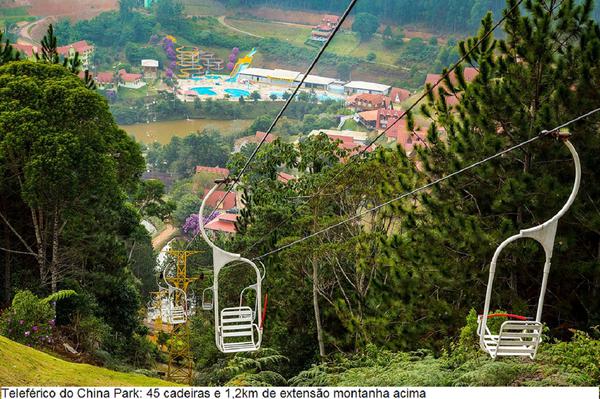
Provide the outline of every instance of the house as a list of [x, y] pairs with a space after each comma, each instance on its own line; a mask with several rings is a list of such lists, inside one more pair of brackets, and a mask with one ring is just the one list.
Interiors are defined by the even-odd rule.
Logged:
[[233, 149], [233, 153], [240, 152], [243, 147], [248, 144], [259, 144], [264, 139], [265, 143], [271, 143], [279, 137], [277, 135], [271, 134], [267, 135], [265, 132], [257, 131], [254, 136], [248, 136], [242, 137], [234, 141], [234, 145]]
[[62, 56], [66, 58], [68, 57], [71, 58], [75, 56], [75, 52], [79, 53], [79, 58], [81, 61], [83, 69], [89, 69], [92, 63], [92, 59], [95, 49], [93, 45], [88, 44], [86, 40], [82, 40], [71, 44], [63, 46], [57, 48], [57, 52]]
[[98, 72], [94, 79], [98, 88], [104, 90], [110, 89], [114, 87], [114, 83], [115, 77], [113, 72], [107, 71], [109, 72]]
[[[348, 130], [341, 130], [343, 131], [322, 129], [320, 130], [314, 130], [309, 133], [309, 136], [313, 136], [322, 133], [326, 134], [331, 141], [338, 141], [338, 148], [343, 149], [348, 151], [349, 157], [363, 151], [365, 149], [368, 142], [368, 133]], [[367, 149], [368, 152], [373, 151], [373, 145]]]
[[411, 94], [409, 90], [404, 89], [400, 88], [392, 87], [390, 91], [389, 99], [391, 103], [396, 104], [398, 104], [403, 102], [409, 98]]
[[283, 172], [278, 172], [277, 175], [277, 180], [285, 184], [292, 180], [296, 180], [297, 178], [296, 176]]
[[[472, 67], [468, 67], [463, 69], [463, 75], [466, 83], [469, 83], [473, 81], [479, 73], [477, 69]], [[441, 74], [427, 74], [425, 82], [425, 86], [429, 85], [433, 86], [444, 76]], [[456, 95], [451, 95], [446, 97], [446, 101], [448, 105], [456, 105], [460, 100], [460, 92]], [[451, 72], [449, 76], [450, 80], [453, 84], [457, 84], [458, 82], [455, 72]], [[438, 94], [438, 91], [434, 89], [434, 94], [437, 98]], [[442, 82], [437, 86], [445, 86], [445, 84], [442, 79]]]
[[27, 44], [23, 44], [15, 43], [10, 45], [15, 49], [25, 55], [27, 59], [32, 60], [36, 59], [35, 58], [35, 54], [39, 52], [41, 50], [37, 47], [32, 45]]
[[377, 125], [378, 115], [378, 110], [370, 110], [366, 111], [360, 112], [356, 114], [354, 120], [369, 129], [375, 129]]
[[382, 84], [366, 82], [362, 81], [352, 81], [344, 85], [344, 90], [347, 95], [366, 93], [375, 94], [389, 95], [391, 86]]
[[381, 108], [388, 108], [390, 103], [389, 99], [387, 96], [380, 94], [371, 94], [366, 93], [362, 94], [357, 94], [349, 97], [346, 101], [346, 106], [355, 111], [360, 111], [375, 110]]
[[419, 129], [412, 131], [408, 129], [408, 123], [406, 118], [399, 119], [402, 115], [404, 111], [381, 109], [377, 111], [376, 127], [380, 132], [385, 130], [385, 134], [388, 139], [388, 142], [394, 142], [403, 147], [406, 153], [410, 154], [415, 146], [422, 142], [421, 139], [425, 137], [426, 132]]
[[[216, 190], [211, 195], [206, 201], [206, 205], [214, 209], [221, 210], [227, 210], [231, 209], [236, 208], [237, 199], [235, 192], [231, 192]], [[211, 189], [204, 189], [204, 196], [206, 196]]]
[[205, 229], [212, 231], [214, 233], [218, 232], [222, 233], [231, 234], [235, 234], [237, 231], [235, 224], [239, 215], [235, 214], [227, 213], [222, 213], [205, 225]]
[[141, 65], [143, 72], [143, 74], [144, 78], [149, 79], [154, 79], [158, 78], [159, 74], [158, 67], [159, 69], [159, 62], [158, 60], [148, 59], [142, 59], [141, 61]]
[[316, 26], [312, 29], [311, 36], [311, 40], [322, 42], [326, 42], [332, 34], [335, 29], [338, 25], [341, 17], [334, 15], [324, 15], [321, 22]]
[[129, 73], [122, 69], [118, 71], [119, 81], [118, 85], [122, 87], [133, 89], [138, 89], [146, 85], [146, 83], [142, 81], [142, 74]]

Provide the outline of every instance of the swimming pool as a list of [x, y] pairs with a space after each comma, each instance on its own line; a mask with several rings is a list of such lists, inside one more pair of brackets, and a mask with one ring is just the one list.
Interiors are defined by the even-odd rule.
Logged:
[[282, 91], [271, 91], [269, 94], [270, 96], [273, 95], [277, 96], [277, 98], [283, 98], [283, 96], [284, 92]]
[[224, 92], [232, 96], [233, 97], [246, 97], [250, 95], [250, 94], [247, 90], [237, 89], [225, 89]]
[[192, 90], [196, 92], [200, 95], [210, 95], [210, 96], [218, 94], [216, 92], [212, 90], [212, 87], [194, 87], [189, 89]]
[[220, 79], [223, 77], [220, 75], [205, 75], [204, 78], [209, 79], [215, 80]]

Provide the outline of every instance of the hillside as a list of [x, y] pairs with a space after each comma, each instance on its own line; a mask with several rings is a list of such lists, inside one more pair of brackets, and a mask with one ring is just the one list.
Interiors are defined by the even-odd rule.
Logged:
[[4, 361], [0, 362], [0, 386], [44, 386], [48, 385], [57, 386], [67, 385], [74, 386], [169, 386], [174, 384], [161, 380], [140, 375], [117, 372], [106, 369], [85, 364], [80, 364], [68, 362], [20, 344], [0, 336], [0, 358]]

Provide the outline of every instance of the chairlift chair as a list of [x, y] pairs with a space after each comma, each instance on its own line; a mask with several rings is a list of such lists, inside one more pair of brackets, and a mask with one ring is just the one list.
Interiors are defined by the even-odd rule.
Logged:
[[[203, 221], [203, 213], [207, 200], [217, 189], [221, 183], [217, 183], [205, 196], [199, 211], [199, 221], [200, 231], [204, 239], [213, 250], [213, 286], [203, 291], [203, 310], [214, 310], [215, 326], [215, 342], [218, 349], [224, 353], [247, 352], [259, 350], [262, 339], [262, 327], [258, 327], [257, 320], [262, 320], [261, 297], [261, 282], [264, 277], [255, 263], [248, 259], [244, 258], [240, 255], [223, 250], [214, 244], [207, 235]], [[243, 290], [241, 294], [242, 299], [245, 290], [250, 288], [256, 291], [255, 309], [243, 305], [242, 300], [238, 306], [221, 308], [219, 302], [219, 274], [224, 267], [231, 266], [233, 262], [249, 265], [254, 271], [256, 278], [256, 282]], [[210, 292], [212, 300], [207, 297]]]
[[[500, 356], [517, 356], [535, 358], [541, 339], [543, 324], [541, 320], [545, 295], [556, 233], [559, 219], [565, 214], [574, 201], [579, 188], [581, 176], [581, 167], [578, 154], [574, 147], [568, 139], [569, 132], [560, 132], [556, 136], [562, 140], [572, 155], [575, 167], [575, 177], [572, 191], [567, 201], [557, 214], [542, 224], [531, 228], [522, 230], [517, 234], [510, 237], [500, 244], [496, 250], [491, 262], [483, 314], [478, 317], [478, 334], [480, 338], [480, 347], [494, 359]], [[489, 312], [497, 261], [502, 251], [509, 244], [522, 238], [532, 238], [541, 244], [545, 253], [545, 262], [539, 299], [535, 319], [517, 315], [504, 313], [500, 314], [490, 314]], [[493, 334], [488, 327], [488, 320], [497, 317], [507, 318], [500, 327], [498, 334]]]

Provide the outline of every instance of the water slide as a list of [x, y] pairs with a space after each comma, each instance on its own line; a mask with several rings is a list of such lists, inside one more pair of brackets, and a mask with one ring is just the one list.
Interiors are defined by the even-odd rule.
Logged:
[[230, 80], [237, 80], [239, 73], [248, 68], [250, 65], [256, 52], [256, 48], [253, 48], [246, 56], [239, 59], [236, 63], [230, 75]]

